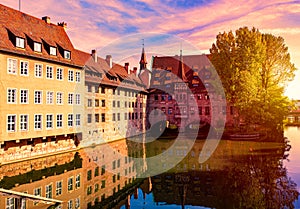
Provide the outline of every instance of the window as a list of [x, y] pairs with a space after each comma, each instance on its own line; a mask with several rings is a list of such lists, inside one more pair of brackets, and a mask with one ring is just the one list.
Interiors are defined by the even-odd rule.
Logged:
[[42, 104], [42, 91], [34, 91], [35, 96], [34, 101], [35, 104]]
[[43, 51], [42, 50], [42, 44], [37, 42], [34, 42], [34, 51], [39, 52]]
[[69, 177], [71, 178], [68, 178], [68, 191], [74, 190], [73, 189], [73, 177]]
[[199, 116], [200, 115], [202, 115], [202, 107], [198, 107]]
[[95, 93], [99, 93], [99, 85], [94, 86], [95, 90]]
[[80, 207], [80, 198], [79, 197], [75, 199], [75, 209], [79, 209]]
[[92, 99], [88, 99], [88, 104], [87, 105], [88, 107], [92, 107]]
[[20, 91], [20, 103], [23, 104], [28, 104], [28, 90], [22, 89]]
[[99, 167], [96, 167], [95, 170], [94, 175], [95, 177], [99, 176]]
[[91, 180], [92, 176], [92, 170], [88, 170], [87, 173], [87, 180]]
[[50, 46], [50, 52], [49, 50], [50, 54], [51, 55], [52, 55], [56, 56], [57, 54], [57, 48], [55, 47]]
[[76, 114], [75, 122], [76, 126], [80, 126], [81, 124], [81, 115], [80, 114]]
[[59, 92], [57, 92], [56, 99], [56, 103], [59, 104], [63, 104], [63, 93]]
[[54, 92], [49, 92], [48, 90], [46, 97], [46, 103], [49, 104], [53, 104], [53, 102]]
[[57, 80], [63, 80], [63, 69], [61, 68], [57, 68], [56, 77]]
[[8, 115], [7, 118], [7, 131], [10, 132], [15, 132], [16, 130], [16, 115]]
[[80, 94], [76, 94], [75, 99], [75, 103], [76, 105], [80, 105], [81, 101], [80, 96]]
[[[87, 191], [87, 195], [93, 194], [92, 193], [92, 186], [88, 186]], [[89, 207], [88, 206], [88, 208], [89, 208]]]
[[73, 70], [69, 70], [68, 73], [68, 81], [69, 81], [73, 82], [74, 80], [74, 74]]
[[105, 88], [103, 87], [101, 87], [101, 93], [104, 94], [105, 94]]
[[71, 127], [73, 126], [73, 114], [68, 114], [68, 126]]
[[6, 209], [15, 209], [15, 198], [11, 197], [9, 198], [7, 198], [6, 201]]
[[78, 175], [76, 175], [75, 182], [75, 187], [76, 189], [81, 187], [79, 186], [81, 185], [80, 182], [81, 177], [78, 173]]
[[46, 78], [51, 79], [53, 79], [53, 67], [51, 66], [46, 66]]
[[116, 120], [115, 113], [113, 113], [112, 117], [112, 121], [115, 121]]
[[17, 90], [15, 89], [10, 88], [8, 89], [7, 90], [7, 103], [16, 103], [16, 94]]
[[42, 77], [42, 65], [40, 64], [35, 64], [35, 77]]
[[120, 120], [120, 113], [117, 113], [117, 118], [119, 122]]
[[101, 188], [105, 188], [105, 180], [102, 180], [101, 183]]
[[46, 185], [46, 198], [52, 198], [52, 184], [48, 184], [50, 185]]
[[9, 57], [7, 65], [7, 73], [10, 74], [16, 74], [17, 72], [17, 60], [15, 59], [10, 59]]
[[99, 114], [95, 114], [95, 122], [98, 123], [99, 123]]
[[34, 115], [34, 129], [37, 130], [41, 130], [42, 128], [42, 115], [40, 114], [36, 115]]
[[29, 66], [27, 61], [20, 61], [20, 75], [22, 75], [27, 76], [28, 74], [28, 66]]
[[173, 110], [173, 108], [169, 107], [168, 110], [168, 114], [172, 114]]
[[112, 106], [115, 107], [115, 102], [114, 100]]
[[105, 113], [101, 113], [101, 122], [105, 122]]
[[120, 107], [120, 101], [117, 101], [117, 107]]
[[95, 187], [94, 192], [98, 192], [99, 190], [99, 184], [95, 184]]
[[95, 107], [99, 107], [99, 100], [97, 99], [95, 99]]
[[87, 122], [90, 123], [92, 122], [92, 114], [88, 114], [87, 117], [88, 115]]
[[57, 114], [56, 121], [57, 123], [56, 124], [57, 128], [62, 128], [63, 126], [63, 115], [61, 114]]
[[80, 72], [76, 72], [75, 75], [75, 80], [78, 84], [81, 80], [81, 76], [80, 78], [81, 74]]
[[20, 115], [20, 130], [23, 131], [27, 131], [28, 129], [28, 115]]
[[69, 93], [68, 96], [68, 104], [73, 104], [73, 93]]
[[69, 200], [67, 205], [67, 209], [73, 209], [73, 200]]
[[62, 194], [62, 181], [57, 181], [56, 184], [56, 196], [58, 196]]
[[64, 53], [64, 58], [67, 59], [71, 59], [71, 52], [67, 50], [65, 50]]
[[105, 173], [105, 165], [102, 165], [101, 170], [101, 175], [104, 175]]
[[88, 92], [92, 92], [92, 86], [91, 85], [87, 85]]
[[41, 196], [42, 193], [41, 188], [42, 187], [37, 187], [39, 188], [35, 188], [34, 191], [34, 195], [37, 196]]
[[210, 115], [210, 107], [205, 107], [205, 115]]
[[48, 129], [52, 129], [53, 127], [53, 115], [51, 114], [47, 114], [46, 117], [46, 128]]
[[25, 39], [24, 38], [16, 37], [16, 47], [23, 48], [25, 48]]

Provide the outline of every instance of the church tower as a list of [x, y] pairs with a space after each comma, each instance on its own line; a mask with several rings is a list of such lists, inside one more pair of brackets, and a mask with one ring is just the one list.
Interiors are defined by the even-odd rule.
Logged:
[[148, 68], [147, 67], [147, 63], [146, 56], [144, 48], [144, 40], [143, 38], [143, 42], [142, 47], [143, 45], [142, 50], [141, 59], [139, 63], [140, 65], [140, 72], [144, 69]]

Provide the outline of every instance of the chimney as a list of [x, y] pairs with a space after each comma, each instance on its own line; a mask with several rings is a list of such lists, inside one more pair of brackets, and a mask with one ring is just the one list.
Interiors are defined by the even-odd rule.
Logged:
[[128, 74], [130, 74], [129, 65], [128, 61], [127, 64], [126, 62], [124, 67]]
[[67, 25], [67, 23], [63, 22], [60, 22], [56, 25], [63, 27], [66, 31]]
[[134, 67], [132, 73], [135, 75], [137, 75], [137, 67]]
[[106, 55], [106, 59], [105, 59], [110, 68], [112, 68], [112, 56], [110, 55]]
[[50, 24], [51, 23], [50, 18], [49, 16], [45, 16], [41, 18], [43, 19], [41, 20], [43, 20], [48, 24]]
[[97, 63], [97, 53], [95, 49], [93, 49], [91, 55], [95, 63]]

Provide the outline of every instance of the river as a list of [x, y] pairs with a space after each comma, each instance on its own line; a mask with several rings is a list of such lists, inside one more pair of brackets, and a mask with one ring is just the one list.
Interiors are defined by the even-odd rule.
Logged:
[[285, 130], [285, 135], [288, 139], [288, 143], [237, 141], [221, 140], [215, 150], [205, 151], [209, 157], [207, 161], [201, 162], [199, 156], [206, 141], [197, 139], [190, 148], [183, 139], [178, 139], [181, 143], [174, 145], [174, 140], [158, 140], [144, 144], [138, 143], [133, 140], [121, 140], [108, 144], [91, 147], [84, 149], [43, 158], [3, 165], [0, 168], [0, 188], [24, 193], [39, 196], [62, 201], [60, 205], [54, 206], [53, 202], [47, 202], [37, 199], [24, 198], [18, 201], [18, 196], [0, 196], [0, 208], [13, 209], [21, 205], [25, 209], [36, 209], [59, 208], [68, 209], [107, 208], [165, 209], [170, 208], [221, 208], [279, 208], [300, 208], [300, 201], [298, 201], [300, 182], [300, 129], [296, 127], [290, 127]]

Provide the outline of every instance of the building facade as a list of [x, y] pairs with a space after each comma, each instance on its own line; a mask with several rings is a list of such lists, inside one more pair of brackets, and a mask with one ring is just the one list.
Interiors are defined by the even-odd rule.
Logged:
[[[73, 46], [65, 31], [66, 27], [66, 23], [52, 24], [49, 17], [45, 17], [39, 19], [4, 6], [0, 4], [0, 34], [1, 38], [0, 47], [0, 56], [1, 70], [0, 74], [1, 88], [3, 95], [0, 99], [1, 112], [0, 121], [0, 140], [1, 146], [0, 153], [5, 153], [10, 160], [15, 160], [42, 154], [60, 151], [75, 148], [76, 141], [81, 138], [82, 128], [81, 121], [83, 117], [84, 77], [84, 72], [82, 69], [84, 62], [78, 54], [78, 52]], [[22, 153], [19, 155], [14, 153]], [[52, 146], [45, 146], [47, 144]]]

